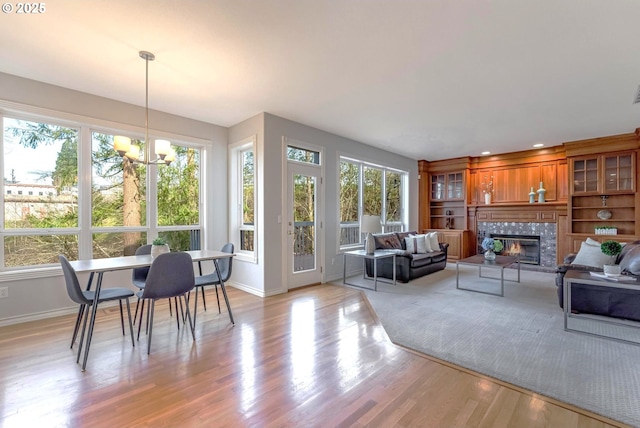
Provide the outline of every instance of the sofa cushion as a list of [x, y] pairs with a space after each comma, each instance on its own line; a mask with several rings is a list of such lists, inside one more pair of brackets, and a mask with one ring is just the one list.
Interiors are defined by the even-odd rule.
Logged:
[[436, 263], [441, 262], [446, 260], [446, 254], [442, 251], [438, 251], [430, 253], [430, 255], [432, 259], [432, 263]]
[[621, 259], [619, 264], [623, 272], [631, 273], [633, 275], [640, 275], [640, 246], [635, 246], [635, 247], [626, 252], [623, 258]]
[[375, 241], [376, 249], [402, 249], [402, 245], [396, 233], [387, 233], [383, 234], [377, 234], [373, 235]]
[[427, 253], [425, 254], [415, 254], [411, 255], [411, 261], [410, 266], [413, 267], [419, 267], [427, 265], [432, 263], [432, 255], [431, 253]]

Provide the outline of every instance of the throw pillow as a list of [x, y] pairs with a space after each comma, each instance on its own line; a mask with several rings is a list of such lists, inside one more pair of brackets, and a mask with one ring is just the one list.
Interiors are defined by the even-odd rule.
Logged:
[[586, 241], [581, 243], [581, 246], [579, 251], [572, 263], [572, 264], [596, 267], [598, 268], [602, 268], [604, 264], [612, 263], [612, 258], [602, 252], [600, 248], [600, 244], [596, 245], [590, 244]]
[[406, 251], [410, 253], [411, 254], [415, 254], [416, 252], [416, 244], [415, 235], [410, 235], [404, 238], [404, 239]]
[[376, 245], [376, 249], [402, 249], [402, 245], [399, 239], [395, 233], [387, 233], [383, 234], [373, 234]]
[[437, 232], [431, 232], [427, 234], [427, 235], [430, 242], [430, 248], [431, 248], [429, 252], [433, 252], [441, 250], [440, 249]]
[[430, 245], [429, 239], [427, 239], [427, 235], [417, 235], [415, 236], [416, 248], [416, 253], [419, 254], [425, 254], [432, 251]]

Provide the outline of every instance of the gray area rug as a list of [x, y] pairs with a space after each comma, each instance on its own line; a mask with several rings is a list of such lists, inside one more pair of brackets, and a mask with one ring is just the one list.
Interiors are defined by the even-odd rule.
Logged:
[[[521, 271], [521, 283], [505, 282], [505, 297], [500, 297], [456, 289], [455, 264], [446, 269], [404, 284], [390, 285], [379, 283], [377, 292], [366, 291], [367, 296], [392, 341], [398, 344], [475, 371], [631, 425], [640, 427], [640, 346], [573, 332], [564, 332], [564, 316], [558, 305], [553, 273]], [[499, 292], [499, 280], [479, 278], [477, 268], [461, 267], [460, 286]], [[604, 329], [628, 338], [640, 332], [623, 327], [602, 326], [598, 323], [577, 320], [573, 328]], [[505, 278], [516, 279], [516, 270], [506, 269]], [[371, 287], [373, 282], [360, 278], [349, 278]], [[496, 276], [498, 271], [482, 270], [483, 276]]]

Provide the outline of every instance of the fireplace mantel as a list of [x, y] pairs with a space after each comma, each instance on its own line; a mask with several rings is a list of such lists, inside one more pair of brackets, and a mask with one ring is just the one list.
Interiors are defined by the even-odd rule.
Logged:
[[557, 223], [559, 217], [567, 215], [567, 208], [566, 203], [536, 203], [532, 204], [526, 203], [519, 203], [515, 204], [501, 204], [479, 205], [472, 205], [468, 206], [468, 218], [475, 218], [475, 221], [494, 222], [542, 222]]

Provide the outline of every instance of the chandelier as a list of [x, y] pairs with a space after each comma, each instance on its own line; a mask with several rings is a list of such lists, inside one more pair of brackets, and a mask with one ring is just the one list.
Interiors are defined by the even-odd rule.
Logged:
[[155, 152], [158, 157], [154, 160], [150, 160], [150, 148], [148, 134], [149, 111], [148, 102], [148, 91], [149, 81], [148, 74], [149, 62], [155, 59], [155, 54], [145, 51], [140, 51], [139, 56], [145, 60], [146, 69], [145, 82], [145, 138], [144, 142], [145, 152], [144, 158], [140, 160], [140, 147], [131, 143], [131, 138], [124, 136], [114, 136], [114, 150], [126, 161], [136, 164], [164, 164], [169, 165], [175, 158], [175, 152], [171, 147], [171, 143], [167, 140], [155, 139]]

